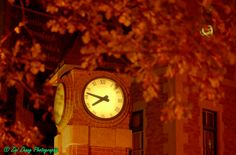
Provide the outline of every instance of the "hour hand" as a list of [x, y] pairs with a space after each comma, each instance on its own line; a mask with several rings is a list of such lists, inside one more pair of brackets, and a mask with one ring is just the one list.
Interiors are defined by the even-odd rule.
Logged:
[[103, 101], [109, 102], [109, 99], [107, 95], [104, 96], [104, 97], [97, 95], [87, 92], [87, 94], [97, 98], [100, 100], [98, 100], [94, 103], [92, 104], [93, 106]]
[[109, 102], [108, 96], [107, 95], [103, 97], [99, 99], [99, 100], [92, 104], [92, 106], [93, 106], [103, 101]]

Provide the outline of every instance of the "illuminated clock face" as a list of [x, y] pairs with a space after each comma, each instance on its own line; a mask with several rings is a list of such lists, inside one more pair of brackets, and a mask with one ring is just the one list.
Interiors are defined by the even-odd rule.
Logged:
[[95, 116], [100, 118], [107, 119], [112, 118], [116, 116], [121, 112], [124, 105], [124, 93], [122, 89], [118, 84], [117, 82], [108, 78], [98, 78], [89, 82], [85, 88], [83, 95], [85, 106], [90, 113]]
[[57, 86], [55, 97], [54, 104], [54, 111], [55, 123], [58, 124], [59, 124], [62, 118], [63, 113], [65, 104], [65, 98], [64, 85], [62, 83], [58, 83], [60, 84]]

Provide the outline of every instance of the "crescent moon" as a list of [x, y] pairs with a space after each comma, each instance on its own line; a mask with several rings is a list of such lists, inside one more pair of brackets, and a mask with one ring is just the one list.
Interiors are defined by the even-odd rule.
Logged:
[[206, 32], [204, 28], [201, 29], [200, 34], [203, 36], [208, 36], [213, 35], [213, 27], [210, 25], [208, 25], [208, 28]]

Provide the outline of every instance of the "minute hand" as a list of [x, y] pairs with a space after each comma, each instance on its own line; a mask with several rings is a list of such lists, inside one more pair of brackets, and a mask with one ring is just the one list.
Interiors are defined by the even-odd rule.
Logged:
[[87, 92], [87, 94], [100, 99], [104, 99], [104, 97], [100, 96]]

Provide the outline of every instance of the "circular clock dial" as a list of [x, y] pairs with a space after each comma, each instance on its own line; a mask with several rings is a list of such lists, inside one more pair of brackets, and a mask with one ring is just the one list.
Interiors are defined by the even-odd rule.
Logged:
[[107, 119], [112, 118], [118, 115], [121, 111], [123, 107], [124, 103], [124, 94], [122, 88], [115, 81], [108, 78], [97, 78], [88, 83], [86, 87], [85, 88], [83, 96], [85, 105], [89, 112], [93, 115], [97, 117]]
[[57, 86], [55, 97], [54, 104], [54, 111], [55, 123], [58, 124], [59, 124], [60, 120], [61, 121], [64, 109], [65, 98], [64, 85], [62, 83], [58, 83], [60, 84]]

